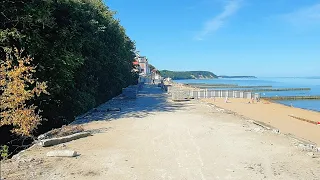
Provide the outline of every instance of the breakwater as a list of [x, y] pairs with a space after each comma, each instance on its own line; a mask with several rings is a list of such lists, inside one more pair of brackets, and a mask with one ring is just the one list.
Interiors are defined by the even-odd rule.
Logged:
[[[271, 88], [273, 89], [269, 88], [265, 88], [267, 89], [241, 89], [241, 91], [250, 92], [250, 91], [253, 92], [265, 92], [280, 91], [309, 91], [312, 89], [310, 88]], [[231, 89], [229, 90], [235, 91], [238, 89]]]
[[263, 97], [263, 99], [270, 100], [320, 100], [320, 96], [276, 96], [272, 97]]
[[187, 83], [184, 85], [195, 86], [229, 86], [227, 87], [232, 86], [233, 87], [234, 85], [235, 87], [239, 85], [237, 84], [213, 84], [199, 83]]
[[206, 89], [210, 89], [225, 88], [240, 88], [238, 89], [243, 88], [253, 88], [251, 89], [258, 88], [272, 88], [272, 86], [241, 86], [235, 85], [237, 86], [231, 85], [224, 86], [220, 85], [222, 86], [208, 85], [202, 85], [194, 86], [196, 85], [192, 86], [196, 88]]

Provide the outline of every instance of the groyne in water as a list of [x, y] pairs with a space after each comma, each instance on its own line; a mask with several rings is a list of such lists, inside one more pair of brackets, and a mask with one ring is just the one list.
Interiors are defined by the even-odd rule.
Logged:
[[276, 96], [272, 97], [262, 97], [263, 99], [270, 100], [320, 100], [320, 96]]
[[[272, 88], [269, 88], [265, 89], [241, 89], [241, 91], [250, 92], [265, 92], [280, 91], [309, 91], [312, 89], [310, 88], [274, 88], [270, 89]], [[238, 89], [227, 89], [230, 90], [235, 91]]]
[[235, 87], [239, 85], [237, 84], [213, 84], [199, 83], [186, 83], [186, 85], [195, 86], [235, 86]]
[[243, 88], [253, 88], [251, 89], [257, 88], [255, 89], [260, 88], [272, 88], [272, 86], [222, 86], [206, 85], [201, 85], [197, 86], [192, 86], [196, 88], [206, 89], [210, 89], [225, 88], [240, 88], [238, 89]]

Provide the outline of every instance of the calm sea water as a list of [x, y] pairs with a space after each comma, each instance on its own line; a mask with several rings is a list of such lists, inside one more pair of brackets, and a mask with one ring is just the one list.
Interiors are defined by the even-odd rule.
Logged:
[[[261, 96], [296, 96], [294, 95], [301, 96], [316, 95], [320, 95], [320, 77], [316, 78], [267, 78], [245, 79], [214, 79], [192, 80], [176, 80], [176, 82], [183, 83], [196, 83], [219, 84], [237, 84], [240, 86], [267, 86], [271, 85], [274, 88], [311, 88], [311, 91], [291, 91], [269, 92], [261, 92]], [[291, 105], [291, 104], [295, 107], [317, 111], [320, 111], [320, 100], [297, 100], [293, 101], [277, 101], [280, 103], [287, 105]]]

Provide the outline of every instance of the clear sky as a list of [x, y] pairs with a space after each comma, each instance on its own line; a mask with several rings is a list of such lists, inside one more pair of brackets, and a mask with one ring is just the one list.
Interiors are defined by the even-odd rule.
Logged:
[[320, 76], [320, 0], [155, 0], [106, 0], [106, 5], [117, 12], [116, 16], [125, 28], [128, 35], [134, 40], [141, 55], [147, 56], [150, 62], [159, 69], [178, 70], [208, 70], [218, 75], [245, 75], [268, 76]]

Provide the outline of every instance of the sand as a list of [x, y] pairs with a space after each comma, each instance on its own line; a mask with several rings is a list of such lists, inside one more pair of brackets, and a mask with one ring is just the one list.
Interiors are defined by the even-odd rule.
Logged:
[[235, 99], [229, 98], [229, 103], [225, 103], [225, 99], [220, 98], [216, 98], [216, 100], [209, 99], [205, 99], [204, 101], [212, 103], [218, 106], [235, 112], [246, 117], [269, 124], [270, 125], [279, 129], [283, 133], [292, 134], [298, 137], [314, 142], [320, 146], [320, 126], [307, 122], [302, 121], [297, 119], [289, 116], [298, 117], [304, 119], [314, 122], [320, 122], [320, 113], [318, 112], [306, 110], [298, 108], [291, 107], [280, 104], [267, 101], [263, 100], [260, 102], [252, 104], [247, 103], [251, 100], [245, 99]]
[[[177, 180], [248, 179], [258, 180], [263, 179], [318, 179], [320, 175], [320, 159], [310, 156], [310, 152], [302, 151], [299, 147], [301, 142], [282, 134], [276, 134], [233, 114], [222, 112], [217, 108], [207, 103], [197, 101], [183, 102], [172, 102], [158, 89], [154, 87], [146, 87], [136, 100], [132, 100], [123, 105], [121, 112], [110, 121], [102, 120], [85, 123], [83, 125], [85, 129], [95, 132], [92, 136], [69, 142], [64, 144], [46, 148], [35, 146], [20, 155], [18, 159], [3, 162], [1, 166], [2, 176], [8, 179], [38, 180], [42, 179], [53, 180], [67, 180], [71, 179], [84, 180], [114, 179], [119, 180], [135, 179], [144, 180]], [[68, 149], [77, 151], [81, 155], [74, 158], [60, 158], [46, 157], [47, 152], [58, 149]], [[95, 114], [90, 117], [95, 119]]]

